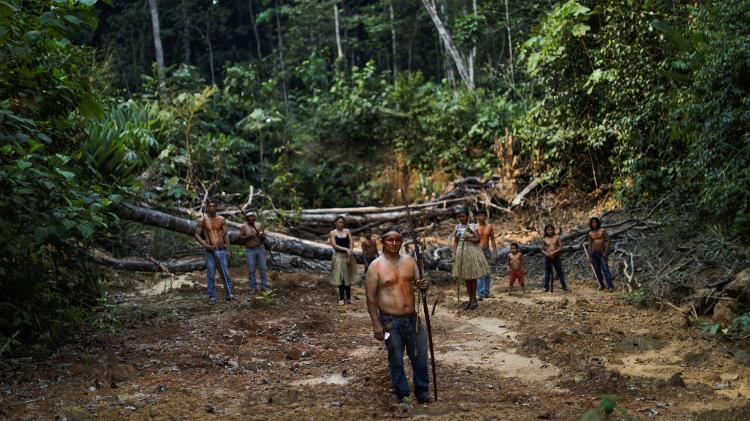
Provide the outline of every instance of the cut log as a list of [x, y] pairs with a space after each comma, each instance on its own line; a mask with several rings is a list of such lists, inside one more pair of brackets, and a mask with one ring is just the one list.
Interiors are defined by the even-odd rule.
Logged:
[[[341, 208], [334, 212], [329, 213], [284, 211], [278, 212], [273, 211], [263, 212], [269, 216], [279, 216], [291, 225], [303, 225], [307, 227], [315, 226], [327, 232], [335, 228], [335, 221], [340, 215], [344, 215], [346, 219], [346, 225], [350, 228], [357, 228], [365, 226], [375, 226], [389, 222], [394, 223], [407, 220], [407, 214], [403, 207], [399, 207], [398, 210], [379, 212], [358, 212], [354, 214], [349, 214], [337, 211], [347, 208]], [[451, 217], [455, 212], [454, 207], [446, 207], [440, 208], [436, 207], [429, 209], [412, 210], [412, 216], [417, 219], [440, 218]], [[194, 218], [201, 216], [197, 212], [186, 208], [179, 208], [175, 211]], [[234, 213], [222, 211], [221, 215], [229, 215]], [[431, 204], [423, 207], [434, 207], [438, 204]], [[378, 209], [376, 208], [358, 208], [362, 209]], [[444, 205], [447, 201], [438, 203]], [[357, 208], [348, 208], [352, 210]]]
[[539, 180], [533, 179], [521, 192], [512, 199], [510, 206], [511, 209], [522, 204], [524, 197], [539, 185]]
[[147, 272], [162, 272], [166, 271], [171, 274], [201, 270], [205, 269], [205, 259], [197, 257], [186, 259], [174, 259], [162, 262], [156, 262], [146, 258], [131, 257], [121, 258], [114, 258], [100, 251], [90, 252], [86, 252], [95, 262], [121, 270]]
[[[121, 204], [112, 209], [120, 218], [166, 229], [187, 235], [193, 235], [197, 224], [196, 220], [181, 217], [160, 211], [146, 208], [133, 204]], [[311, 241], [267, 231], [267, 240], [272, 250], [308, 258], [320, 260], [331, 260], [333, 251], [330, 245]], [[239, 229], [242, 224], [228, 221], [230, 240], [233, 244], [239, 244]], [[361, 252], [355, 252], [354, 256], [361, 264], [364, 260]]]
[[[147, 258], [130, 257], [122, 258], [115, 258], [104, 253], [101, 251], [98, 250], [94, 251], [88, 251], [87, 254], [96, 262], [100, 264], [112, 267], [119, 270], [145, 272], [166, 272], [171, 275], [176, 273], [180, 273], [205, 270], [205, 259], [201, 256], [197, 256], [179, 259], [171, 259], [167, 261], [160, 262]], [[326, 261], [301, 258], [302, 257], [286, 254], [277, 254], [276, 258], [281, 268], [286, 269], [321, 270], [325, 271], [330, 270], [330, 262]], [[242, 257], [230, 259], [230, 267], [239, 267], [245, 265], [245, 261]]]

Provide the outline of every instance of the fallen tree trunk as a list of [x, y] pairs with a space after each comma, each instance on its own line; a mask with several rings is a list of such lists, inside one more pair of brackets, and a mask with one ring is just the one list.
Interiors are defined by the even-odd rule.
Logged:
[[517, 195], [512, 199], [510, 206], [511, 209], [522, 204], [525, 196], [529, 193], [539, 185], [539, 180], [534, 179]]
[[95, 262], [121, 270], [147, 272], [164, 272], [165, 268], [169, 273], [175, 273], [195, 271], [205, 269], [205, 259], [201, 258], [177, 259], [171, 259], [167, 261], [157, 262], [147, 258], [130, 257], [122, 258], [115, 258], [100, 251], [89, 251], [87, 253]]
[[[333, 229], [337, 218], [341, 215], [345, 216], [347, 226], [351, 228], [372, 227], [387, 223], [394, 223], [407, 220], [407, 214], [402, 206], [396, 210], [371, 212], [359, 211], [363, 209], [377, 209], [375, 208], [346, 208], [351, 210], [358, 209], [355, 215], [337, 211], [328, 213], [301, 211], [303, 212], [285, 211], [269, 211], [263, 212], [264, 215], [273, 217], [280, 216], [288, 225], [297, 226], [303, 226], [308, 229], [315, 229], [319, 231], [327, 232]], [[430, 209], [412, 210], [412, 216], [418, 219], [425, 219], [450, 217], [457, 211], [452, 207], [438, 207], [436, 206], [448, 204], [449, 200], [433, 204], [426, 204], [421, 207], [435, 207]], [[189, 217], [198, 218], [199, 214], [191, 209], [177, 207], [176, 211]], [[221, 215], [230, 215], [230, 212], [222, 212]]]
[[[197, 224], [196, 220], [180, 217], [161, 211], [146, 208], [133, 204], [121, 204], [112, 209], [120, 218], [166, 229], [188, 235], [193, 235]], [[331, 260], [333, 253], [331, 246], [324, 244], [272, 232], [266, 232], [268, 244], [274, 252], [280, 252], [318, 260]], [[233, 244], [239, 244], [239, 229], [242, 225], [228, 220], [230, 240]], [[355, 257], [360, 264], [365, 260], [360, 252], [354, 252]]]
[[[398, 210], [394, 211], [356, 214], [345, 214], [347, 227], [358, 227], [370, 224], [381, 224], [402, 221], [407, 219], [407, 213], [403, 210]], [[336, 220], [342, 213], [284, 213], [283, 217], [293, 223], [297, 223], [305, 225], [324, 225], [333, 229]], [[453, 215], [455, 211], [451, 206], [446, 208], [423, 209], [412, 211], [413, 218], [440, 218], [449, 217]]]
[[[95, 262], [121, 270], [129, 271], [148, 272], [164, 272], [172, 275], [176, 273], [180, 273], [205, 270], [205, 258], [198, 256], [180, 259], [172, 259], [165, 261], [157, 261], [153, 259], [135, 257], [115, 258], [104, 253], [101, 251], [98, 250], [86, 252]], [[306, 259], [301, 257], [287, 254], [277, 254], [275, 257], [280, 267], [284, 269], [330, 270], [330, 262], [323, 260]], [[244, 260], [241, 256], [230, 260], [230, 267], [238, 267], [246, 265]]]

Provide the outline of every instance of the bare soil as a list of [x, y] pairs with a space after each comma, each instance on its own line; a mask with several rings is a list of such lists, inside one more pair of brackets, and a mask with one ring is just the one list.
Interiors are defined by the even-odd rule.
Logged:
[[249, 295], [243, 268], [232, 269], [239, 301], [207, 305], [203, 273], [185, 274], [176, 283], [161, 276], [138, 279], [134, 274], [117, 274], [124, 285], [115, 314], [121, 322], [115, 333], [81, 332], [50, 358], [19, 360], [1, 375], [0, 416], [9, 419], [343, 419], [433, 416], [438, 419], [576, 419], [599, 404], [601, 394], [621, 395], [620, 407], [642, 419], [749, 419], [750, 369], [733, 358], [723, 344], [710, 341], [697, 328], [684, 326], [683, 318], [668, 312], [638, 309], [610, 294], [597, 291], [592, 281], [573, 275], [570, 294], [541, 292], [541, 276], [530, 264], [526, 294], [506, 292], [507, 280], [496, 276], [493, 287], [494, 298], [482, 301], [477, 310], [456, 312], [456, 287], [449, 283], [431, 289], [430, 297], [444, 296], [432, 319], [438, 372], [439, 401], [430, 405], [414, 405], [408, 413], [394, 403], [383, 344], [373, 340], [362, 289], [354, 287], [354, 305], [338, 306], [336, 291], [327, 282], [325, 273], [284, 273], [273, 283], [276, 301], [267, 307]]

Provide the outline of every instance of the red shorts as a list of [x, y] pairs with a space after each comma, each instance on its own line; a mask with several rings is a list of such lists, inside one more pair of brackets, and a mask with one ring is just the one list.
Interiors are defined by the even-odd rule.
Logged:
[[509, 278], [510, 286], [513, 286], [516, 280], [518, 281], [521, 286], [525, 286], [524, 272], [521, 268], [517, 270], [511, 270], [509, 273]]

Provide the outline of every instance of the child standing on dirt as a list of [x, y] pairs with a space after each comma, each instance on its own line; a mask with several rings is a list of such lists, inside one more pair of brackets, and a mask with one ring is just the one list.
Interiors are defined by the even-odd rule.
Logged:
[[464, 281], [467, 291], [469, 297], [469, 301], [463, 305], [463, 309], [473, 309], [478, 306], [476, 294], [477, 290], [477, 279], [489, 275], [490, 270], [486, 260], [479, 246], [480, 239], [478, 231], [476, 227], [468, 223], [469, 218], [467, 209], [460, 209], [457, 214], [459, 222], [454, 229], [452, 237], [452, 253], [454, 257], [452, 276], [457, 282]]
[[364, 282], [367, 271], [371, 263], [379, 256], [379, 252], [376, 241], [373, 241], [372, 237], [372, 233], [369, 229], [364, 232], [364, 234], [361, 239], [361, 246], [365, 261], [364, 265], [364, 269], [361, 276], [360, 281], [360, 287], [364, 286]]
[[513, 286], [516, 281], [520, 284], [522, 291], [525, 295], [525, 283], [523, 267], [524, 260], [523, 259], [523, 255], [520, 251], [517, 243], [512, 243], [510, 246], [511, 251], [507, 256], [507, 261], [509, 277], [509, 287], [508, 294], [512, 293]]
[[[494, 237], [494, 232], [492, 224], [487, 223], [488, 213], [486, 209], [479, 209], [477, 216], [477, 230], [480, 238], [479, 245], [486, 259], [492, 259], [489, 261], [496, 261], [497, 249]], [[491, 275], [489, 274], [485, 276], [477, 279], [477, 290], [478, 300], [482, 300], [485, 298], [491, 298], [490, 288], [491, 284]]]
[[563, 291], [570, 292], [565, 281], [565, 276], [562, 268], [560, 256], [563, 248], [560, 238], [556, 233], [555, 227], [549, 223], [544, 229], [544, 236], [541, 243], [541, 250], [544, 256], [544, 292], [548, 292], [555, 287], [551, 283], [553, 267], [559, 278]]
[[608, 265], [608, 259], [609, 239], [605, 230], [601, 226], [600, 218], [594, 217], [590, 218], [590, 232], [588, 236], [589, 254], [588, 258], [594, 269], [599, 286], [598, 290], [604, 290], [605, 286], [604, 281], [606, 278], [606, 285], [609, 292], [613, 292], [613, 286], [612, 277]]

